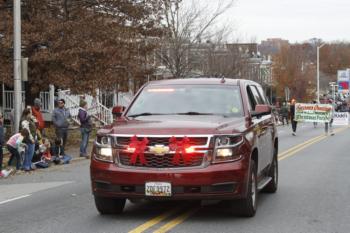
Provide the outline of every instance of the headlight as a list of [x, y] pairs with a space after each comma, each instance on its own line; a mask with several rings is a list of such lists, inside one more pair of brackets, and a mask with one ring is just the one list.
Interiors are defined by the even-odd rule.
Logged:
[[243, 137], [241, 136], [217, 136], [215, 140], [215, 147], [220, 147], [235, 146], [242, 143], [243, 141]]
[[222, 137], [218, 137], [217, 136], [215, 145], [218, 146], [228, 146], [230, 143], [230, 137], [226, 136], [220, 136]]
[[226, 136], [219, 136], [215, 138], [215, 143], [214, 158], [213, 162], [216, 163], [232, 161], [239, 160], [242, 156], [239, 151], [239, 147], [243, 142], [243, 137], [241, 136], [233, 136], [227, 135], [229, 136], [224, 135]]
[[96, 141], [99, 145], [100, 144], [104, 146], [108, 146], [112, 145], [112, 138], [107, 136], [102, 136], [98, 135], [96, 139]]
[[107, 162], [113, 162], [113, 151], [111, 147], [100, 147], [96, 146], [95, 148], [95, 152], [94, 154], [96, 159]]
[[226, 158], [228, 157], [232, 157], [233, 153], [233, 152], [232, 148], [227, 148], [223, 149], [223, 148], [221, 149], [217, 149], [216, 152], [216, 157]]

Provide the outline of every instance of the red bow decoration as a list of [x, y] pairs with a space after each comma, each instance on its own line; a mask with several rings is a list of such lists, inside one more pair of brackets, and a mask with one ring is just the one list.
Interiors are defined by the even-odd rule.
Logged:
[[172, 163], [175, 165], [179, 165], [181, 156], [182, 154], [182, 158], [185, 164], [187, 164], [191, 159], [189, 155], [189, 154], [186, 153], [186, 148], [189, 148], [190, 146], [190, 140], [186, 137], [179, 141], [178, 141], [174, 136], [169, 139], [169, 146], [170, 150], [175, 151], [175, 154], [173, 158]]
[[146, 159], [145, 158], [144, 153], [147, 147], [147, 145], [149, 142], [149, 141], [146, 137], [142, 140], [140, 142], [136, 136], [133, 136], [129, 145], [130, 148], [134, 148], [135, 150], [132, 155], [131, 157], [130, 164], [135, 165], [137, 162], [138, 157], [142, 165], [146, 165], [147, 163]]

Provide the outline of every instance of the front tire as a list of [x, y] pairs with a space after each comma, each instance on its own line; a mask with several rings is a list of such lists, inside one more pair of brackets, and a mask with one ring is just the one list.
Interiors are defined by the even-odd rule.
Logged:
[[278, 185], [278, 159], [277, 150], [275, 147], [274, 152], [274, 156], [270, 169], [269, 173], [268, 175], [273, 179], [264, 187], [263, 191], [269, 193], [274, 193], [277, 191]]
[[114, 198], [100, 197], [96, 196], [94, 197], [95, 201], [95, 204], [97, 209], [101, 215], [117, 214], [121, 214], [122, 213], [125, 206], [126, 199], [118, 198]]
[[231, 201], [231, 212], [240, 216], [247, 217], [252, 217], [255, 215], [257, 208], [257, 198], [258, 194], [257, 185], [257, 178], [255, 162], [252, 159], [251, 163], [249, 175], [249, 181], [248, 186], [247, 197], [243, 199], [235, 201]]

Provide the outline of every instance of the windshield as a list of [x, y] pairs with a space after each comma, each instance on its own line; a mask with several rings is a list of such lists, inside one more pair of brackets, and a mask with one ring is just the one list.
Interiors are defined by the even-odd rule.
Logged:
[[151, 86], [147, 87], [142, 91], [133, 104], [127, 114], [127, 116], [148, 115], [179, 114], [198, 115], [214, 115], [235, 116], [242, 116], [243, 114], [240, 90], [238, 86], [202, 85], [173, 85], [171, 86]]

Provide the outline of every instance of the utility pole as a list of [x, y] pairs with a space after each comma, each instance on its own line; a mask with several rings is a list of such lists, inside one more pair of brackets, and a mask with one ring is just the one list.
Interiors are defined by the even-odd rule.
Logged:
[[337, 102], [336, 101], [336, 90], [335, 89], [339, 86], [335, 83], [337, 82], [331, 82], [329, 83], [332, 89], [332, 93], [333, 103]]
[[14, 0], [13, 10], [14, 18], [14, 97], [14, 128], [15, 132], [18, 132], [19, 128], [20, 117], [22, 104], [21, 70], [21, 0]]
[[320, 76], [319, 78], [320, 74], [319, 67], [320, 66], [319, 63], [319, 59], [320, 57], [319, 52], [321, 48], [325, 45], [327, 44], [324, 43], [319, 46], [317, 46], [317, 103], [320, 103]]

